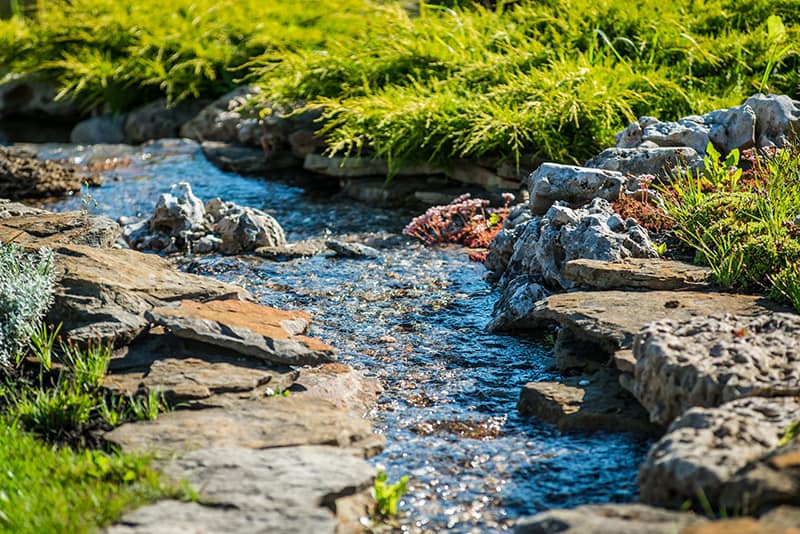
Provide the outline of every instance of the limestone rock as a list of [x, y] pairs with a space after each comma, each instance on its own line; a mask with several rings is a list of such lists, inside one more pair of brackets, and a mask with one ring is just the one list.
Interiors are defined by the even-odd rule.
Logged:
[[667, 290], [708, 287], [712, 274], [710, 269], [681, 262], [651, 258], [629, 258], [619, 261], [606, 261], [582, 258], [568, 261], [563, 268], [564, 277], [568, 280], [596, 289], [639, 288], [659, 290]]
[[796, 349], [800, 340], [800, 319], [796, 315], [764, 313], [756, 317], [720, 316], [721, 308], [708, 312], [715, 317], [674, 318], [649, 324], [636, 338], [633, 347], [636, 364], [634, 394], [648, 410], [653, 421], [667, 423], [693, 406], [711, 407], [743, 397], [760, 396], [800, 395], [800, 355]]
[[[151, 452], [160, 456], [206, 448], [237, 447], [260, 449], [306, 445], [330, 445], [355, 449], [365, 455], [377, 453], [382, 447], [381, 436], [373, 434], [369, 423], [354, 413], [338, 408], [326, 400], [309, 398], [267, 397], [258, 401], [248, 400], [239, 401], [234, 398], [225, 406], [188, 410], [178, 410], [160, 415], [156, 421], [128, 423], [116, 428], [104, 436], [108, 441], [119, 446], [126, 451]], [[222, 403], [224, 398], [217, 396], [210, 400]]]
[[488, 330], [494, 332], [506, 331], [516, 329], [529, 329], [532, 325], [529, 320], [529, 313], [531, 309], [535, 308], [536, 304], [552, 293], [526, 276], [520, 276], [509, 283], [504, 289], [499, 300], [495, 304], [491, 319], [487, 326]]
[[544, 215], [556, 201], [565, 201], [571, 203], [585, 202], [597, 198], [614, 201], [620, 198], [626, 182], [624, 175], [620, 172], [551, 163], [544, 163], [526, 179], [531, 197], [531, 211], [537, 215]]
[[308, 240], [267, 247], [259, 247], [253, 252], [258, 256], [266, 259], [275, 260], [283, 260], [314, 256], [323, 253], [326, 249], [324, 242], [316, 239]]
[[490, 271], [489, 278], [493, 281], [499, 280], [507, 268], [513, 254], [516, 243], [526, 225], [532, 218], [529, 205], [527, 201], [511, 207], [501, 230], [495, 237], [490, 245], [488, 253], [483, 265]]
[[0, 197], [13, 200], [18, 199], [57, 197], [81, 191], [81, 178], [71, 169], [50, 161], [39, 160], [35, 154], [20, 149], [0, 147]]
[[547, 422], [555, 424], [562, 432], [583, 431], [635, 432], [650, 433], [657, 432], [658, 428], [650, 423], [646, 413], [631, 394], [620, 387], [616, 372], [604, 368], [591, 375], [568, 377], [556, 382], [531, 382], [523, 387], [517, 408], [525, 415], [533, 415]]
[[286, 238], [283, 230], [278, 222], [274, 218], [262, 211], [253, 208], [240, 206], [229, 202], [223, 202], [219, 199], [213, 199], [206, 204], [205, 210], [211, 217], [214, 232], [219, 235], [221, 242], [219, 249], [222, 253], [231, 254], [254, 250], [258, 248], [278, 246], [286, 244]]
[[751, 105], [746, 104], [726, 110], [719, 110], [708, 114], [711, 124], [709, 132], [709, 139], [724, 155], [735, 149], [744, 149], [752, 147], [755, 143], [757, 116]]
[[298, 311], [284, 311], [248, 302], [229, 300], [202, 303], [183, 300], [177, 308], [156, 308], [148, 313], [148, 318], [153, 322], [168, 328], [178, 337], [200, 341], [231, 350], [247, 356], [263, 359], [276, 364], [299, 365], [312, 365], [336, 360], [334, 348], [314, 338], [303, 335], [308, 329], [311, 317], [306, 313]]
[[756, 146], [761, 147], [783, 147], [787, 145], [793, 135], [800, 131], [800, 102], [785, 95], [768, 95], [756, 94], [747, 99], [744, 104], [752, 108], [756, 115]]
[[587, 505], [568, 510], [551, 510], [517, 522], [515, 529], [515, 534], [588, 534], [674, 534], [686, 526], [706, 522], [705, 518], [691, 513], [679, 512], [638, 504], [607, 504], [605, 505]]
[[[55, 302], [46, 319], [53, 324], [63, 323], [62, 334], [78, 341], [94, 340], [104, 342], [114, 342], [118, 345], [127, 344], [148, 328], [149, 322], [144, 316], [146, 311], [171, 301], [182, 299], [245, 298], [249, 294], [243, 289], [208, 278], [177, 272], [162, 258], [129, 250], [95, 248], [79, 245], [61, 245], [54, 247], [57, 278]], [[25, 246], [36, 247], [36, 243], [32, 242]]]
[[70, 134], [70, 142], [76, 144], [119, 144], [124, 143], [126, 139], [124, 126], [127, 118], [127, 115], [109, 114], [104, 114], [81, 121], [73, 128]]
[[85, 245], [91, 247], [111, 247], [117, 240], [120, 234], [119, 225], [107, 217], [103, 216], [92, 216], [78, 212], [50, 213], [42, 211], [41, 213], [31, 213], [21, 210], [13, 213], [23, 213], [23, 216], [14, 216], [0, 219], [0, 242], [13, 242], [24, 245], [29, 243], [38, 247], [44, 246], [53, 248], [58, 245], [65, 244]]
[[160, 99], [139, 107], [131, 111], [126, 118], [124, 128], [126, 139], [133, 144], [138, 144], [150, 140], [166, 138], [174, 138], [178, 136], [181, 125], [193, 118], [209, 102], [203, 101], [182, 102], [170, 107], [165, 99]]
[[698, 154], [705, 154], [706, 148], [710, 140], [709, 134], [711, 125], [706, 121], [706, 117], [696, 116], [689, 116], [674, 122], [662, 122], [652, 117], [643, 117], [630, 125], [616, 136], [617, 148], [635, 148], [647, 142], [650, 146], [665, 147], [687, 147], [692, 149]]
[[585, 167], [588, 167], [615, 171], [636, 176], [643, 175], [649, 175], [659, 177], [667, 177], [675, 168], [679, 167], [695, 169], [702, 168], [703, 159], [694, 149], [686, 147], [659, 147], [653, 148], [638, 147], [634, 148], [610, 148], [605, 150], [585, 163]]
[[194, 117], [182, 125], [180, 129], [180, 136], [189, 138], [199, 141], [239, 142], [237, 127], [242, 118], [239, 110], [247, 101], [250, 96], [260, 93], [258, 88], [246, 85], [237, 88], [219, 98], [204, 108]]
[[201, 488], [202, 504], [173, 501], [160, 501], [129, 513], [106, 531], [110, 534], [124, 534], [162, 532], [252, 533], [261, 532], [314, 533], [353, 532], [359, 530], [357, 516], [347, 516], [344, 501], [358, 495], [368, 495], [374, 480], [374, 469], [363, 460], [346, 454], [333, 447], [290, 447], [261, 451], [239, 448], [216, 448], [190, 452], [171, 462], [164, 470], [169, 476], [186, 481], [194, 487]]
[[330, 239], [325, 242], [326, 247], [332, 251], [333, 251], [335, 256], [346, 258], [376, 258], [380, 256], [380, 252], [372, 247], [359, 243], [351, 242], [347, 242], [339, 240]]
[[[520, 181], [516, 179], [509, 179], [499, 176], [495, 170], [487, 168], [470, 161], [464, 160], [457, 160], [452, 162], [447, 168], [443, 169], [444, 174], [453, 180], [465, 184], [476, 185], [487, 191], [508, 190], [517, 190], [520, 185]], [[430, 174], [435, 171], [432, 170], [426, 174]]]
[[149, 222], [150, 230], [154, 232], [159, 231], [164, 231], [171, 234], [201, 229], [204, 222], [205, 210], [202, 201], [193, 194], [190, 185], [186, 182], [172, 185], [170, 192], [159, 196], [153, 215]]
[[[701, 491], [712, 504], [718, 502], [723, 484], [730, 481], [736, 472], [749, 462], [757, 459], [777, 446], [787, 426], [795, 420], [800, 409], [800, 400], [790, 397], [774, 398], [755, 397], [733, 401], [714, 408], [693, 408], [672, 423], [665, 434], [651, 449], [639, 472], [639, 483], [642, 499], [653, 504], [678, 507], [687, 499], [694, 499]], [[735, 510], [748, 503], [739, 501]], [[739, 499], [747, 500], [746, 494], [739, 494]]]

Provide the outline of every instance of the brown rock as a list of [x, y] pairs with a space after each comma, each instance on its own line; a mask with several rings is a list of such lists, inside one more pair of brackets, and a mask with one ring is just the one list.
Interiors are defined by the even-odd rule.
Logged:
[[292, 395], [302, 398], [306, 397], [323, 399], [332, 402], [337, 406], [363, 414], [367, 412], [375, 405], [378, 395], [384, 390], [376, 379], [366, 377], [360, 372], [344, 364], [338, 363], [328, 363], [317, 367], [300, 369], [298, 378], [292, 388]]
[[681, 531], [681, 534], [789, 534], [800, 534], [800, 525], [796, 525], [792, 527], [771, 522], [767, 519], [758, 519], [747, 517], [741, 517], [739, 518], [718, 520], [709, 523], [689, 526]]
[[600, 370], [590, 376], [578, 376], [565, 378], [559, 382], [540, 382], [528, 383], [523, 387], [517, 408], [525, 415], [533, 415], [543, 420], [556, 425], [561, 431], [592, 431], [597, 430], [617, 432], [626, 431], [649, 433], [659, 432], [659, 428], [649, 422], [646, 411], [640, 406], [634, 397], [620, 387], [616, 372], [609, 370]]
[[314, 338], [303, 335], [308, 329], [311, 317], [303, 311], [283, 311], [253, 303], [230, 300], [221, 300], [202, 303], [184, 300], [175, 308], [161, 307], [148, 312], [148, 316], [153, 322], [168, 328], [178, 337], [200, 341], [279, 364], [298, 365], [317, 364], [335, 360], [335, 351], [332, 347]]
[[597, 289], [642, 288], [657, 290], [666, 290], [707, 287], [712, 273], [710, 269], [681, 262], [647, 258], [628, 258], [621, 261], [614, 262], [586, 259], [578, 259], [567, 262], [564, 267], [563, 274], [566, 279]]
[[0, 147], [0, 197], [10, 199], [16, 199], [58, 197], [81, 190], [81, 179], [73, 170], [51, 161], [39, 161], [35, 154], [17, 149]]
[[551, 510], [520, 521], [515, 526], [515, 534], [549, 534], [553, 533], [570, 534], [672, 534], [689, 525], [706, 523], [707, 519], [692, 513], [679, 512], [638, 504], [607, 504], [605, 505], [587, 505], [568, 510]]
[[0, 220], [0, 242], [13, 242], [24, 245], [29, 244], [38, 247], [44, 246], [52, 248], [58, 245], [67, 244], [84, 245], [94, 247], [109, 247], [114, 244], [120, 234], [120, 229], [118, 224], [109, 218], [101, 216], [92, 216], [74, 211], [63, 213], [52, 213], [28, 214], [6, 218]]
[[269, 397], [258, 401], [242, 400], [229, 396], [217, 396], [212, 399], [226, 406], [194, 410], [179, 410], [161, 415], [156, 421], [123, 424], [106, 435], [106, 439], [126, 451], [146, 451], [163, 454], [218, 447], [238, 447], [258, 449], [304, 445], [332, 445], [360, 450], [367, 456], [382, 450], [383, 437], [372, 433], [369, 423], [353, 413], [338, 408], [331, 403], [320, 399], [287, 397]]

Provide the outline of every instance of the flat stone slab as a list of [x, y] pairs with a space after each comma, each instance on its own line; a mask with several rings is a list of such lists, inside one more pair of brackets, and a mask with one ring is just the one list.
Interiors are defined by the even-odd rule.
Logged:
[[143, 507], [127, 514], [105, 531], [110, 534], [149, 534], [155, 532], [249, 533], [280, 532], [294, 533], [355, 532], [358, 526], [358, 517], [343, 516], [343, 502], [356, 496], [368, 494], [374, 481], [374, 468], [361, 459], [333, 447], [289, 447], [265, 451], [237, 448], [216, 448], [190, 452], [169, 463], [165, 468], [166, 474], [178, 480], [184, 480], [201, 492], [201, 503], [167, 500]]
[[124, 424], [105, 435], [105, 439], [127, 451], [152, 452], [161, 455], [207, 448], [232, 447], [259, 449], [305, 445], [332, 445], [361, 450], [365, 455], [377, 453], [382, 447], [383, 437], [372, 433], [370, 423], [359, 416], [321, 399], [307, 398], [274, 397], [257, 400], [240, 400], [235, 397], [217, 396], [210, 399], [221, 407], [174, 411], [160, 415], [156, 421], [146, 421]]
[[628, 258], [621, 261], [612, 262], [587, 259], [578, 259], [567, 262], [563, 269], [563, 275], [567, 279], [592, 288], [605, 290], [623, 288], [641, 288], [657, 290], [667, 290], [693, 288], [695, 289], [708, 287], [712, 274], [709, 268], [676, 261], [646, 258]]
[[608, 355], [620, 349], [631, 348], [636, 334], [647, 324], [662, 319], [678, 320], [729, 313], [745, 316], [757, 316], [777, 307], [762, 297], [750, 295], [693, 291], [578, 291], [551, 295], [538, 303], [530, 315], [537, 324], [543, 326], [550, 322], [556, 322], [572, 330], [576, 337], [596, 345]]
[[589, 376], [578, 376], [565, 378], [559, 382], [531, 382], [523, 387], [517, 409], [525, 415], [533, 415], [547, 422], [554, 424], [562, 431], [600, 431], [621, 432], [627, 431], [647, 433], [654, 433], [660, 431], [658, 427], [649, 422], [646, 412], [631, 394], [621, 388], [615, 371], [607, 370], [600, 370]]
[[[777, 447], [786, 429], [800, 415], [800, 399], [790, 397], [774, 398], [754, 397], [732, 401], [716, 408], [693, 408], [670, 425], [666, 433], [650, 450], [639, 472], [639, 484], [642, 500], [651, 504], [678, 507], [688, 499], [695, 499], [701, 491], [712, 504], [718, 503], [723, 485], [750, 461], [756, 460]], [[744, 494], [739, 494], [738, 510], [746, 504]]]
[[712, 407], [739, 398], [754, 396], [769, 397], [800, 394], [800, 316], [792, 314], [765, 313], [757, 317], [727, 316], [699, 317], [683, 320], [662, 320], [649, 325], [636, 338], [633, 349], [636, 361], [633, 392], [650, 414], [651, 420], [666, 423], [694, 406]]
[[332, 251], [333, 251], [334, 255], [338, 257], [358, 259], [363, 258], [376, 258], [380, 256], [380, 252], [372, 247], [360, 243], [348, 242], [332, 239], [325, 242], [326, 247]]
[[255, 249], [254, 254], [265, 259], [276, 260], [286, 260], [290, 259], [314, 256], [325, 252], [326, 248], [323, 241], [312, 239], [303, 241], [268, 247], [262, 247]]
[[[53, 324], [63, 323], [61, 334], [79, 341], [93, 340], [103, 342], [113, 342], [118, 346], [129, 343], [150, 327], [150, 322], [145, 317], [145, 312], [175, 300], [185, 299], [248, 298], [249, 294], [244, 289], [209, 278], [176, 271], [166, 260], [155, 255], [122, 249], [97, 248], [81, 245], [62, 245], [54, 247], [57, 280], [54, 304], [46, 319]], [[25, 246], [36, 247], [36, 243], [30, 242]]]
[[121, 232], [119, 225], [108, 217], [87, 215], [76, 211], [61, 213], [46, 213], [5, 218], [0, 221], [0, 242], [14, 242], [22, 245], [31, 244], [37, 247], [43, 246], [52, 248], [57, 245], [68, 244], [84, 245], [95, 247], [109, 247], [115, 243]]
[[587, 505], [567, 510], [551, 510], [520, 521], [515, 526], [515, 534], [635, 534], [675, 534], [685, 527], [695, 524], [707, 523], [707, 519], [692, 513], [672, 511], [641, 504], [609, 504], [605, 505]]
[[377, 379], [367, 377], [361, 372], [341, 363], [328, 363], [317, 367], [307, 367], [300, 369], [297, 378], [292, 387], [291, 395], [302, 398], [308, 397], [327, 400], [339, 407], [353, 411], [363, 415], [375, 406], [379, 394], [384, 390]]
[[235, 351], [247, 356], [258, 358], [277, 364], [296, 365], [315, 365], [335, 360], [335, 350], [330, 346], [314, 338], [304, 335], [310, 324], [310, 315], [301, 311], [284, 311], [248, 302], [228, 300], [202, 303], [184, 300], [176, 307], [162, 307], [153, 310], [146, 315], [153, 322], [167, 328], [178, 337], [199, 341]]
[[745, 517], [717, 520], [712, 522], [694, 525], [682, 530], [680, 534], [800, 534], [800, 509], [788, 507], [781, 507], [758, 518]]

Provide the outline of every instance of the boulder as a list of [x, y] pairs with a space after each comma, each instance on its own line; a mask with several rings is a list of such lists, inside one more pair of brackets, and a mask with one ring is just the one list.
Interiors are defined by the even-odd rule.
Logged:
[[545, 287], [526, 276], [520, 276], [511, 281], [503, 290], [499, 300], [495, 303], [491, 319], [487, 326], [488, 331], [497, 332], [519, 329], [524, 330], [539, 325], [535, 320], [532, 324], [529, 317], [530, 310], [535, 308], [536, 304], [551, 294]]
[[589, 534], [674, 534], [689, 525], [706, 523], [706, 519], [695, 514], [668, 510], [640, 504], [606, 504], [604, 505], [586, 505], [568, 510], [551, 510], [517, 522], [515, 529], [515, 534]]
[[630, 393], [621, 388], [617, 377], [618, 373], [612, 370], [602, 369], [591, 375], [566, 377], [556, 382], [531, 382], [523, 387], [517, 408], [524, 415], [532, 415], [555, 425], [563, 432], [590, 431], [657, 433], [659, 428], [648, 421], [647, 413]]
[[570, 203], [581, 203], [589, 201], [595, 198], [600, 198], [610, 201], [617, 201], [624, 190], [627, 180], [621, 172], [551, 163], [543, 163], [538, 169], [528, 176], [525, 182], [529, 189], [531, 200], [531, 210], [536, 215], [544, 215], [556, 201], [564, 201]]
[[55, 99], [60, 87], [55, 82], [47, 80], [40, 76], [7, 74], [3, 77], [4, 83], [0, 84], [0, 119], [11, 116], [70, 118], [81, 116], [80, 110], [75, 102]]
[[[767, 313], [750, 316], [719, 315], [725, 309], [708, 310], [710, 317], [675, 317], [650, 324], [637, 335], [633, 347], [636, 364], [634, 380], [634, 394], [649, 412], [653, 421], [667, 423], [692, 407], [713, 407], [743, 397], [760, 396], [771, 397], [789, 395], [800, 395], [800, 354], [796, 349], [800, 341], [800, 319], [796, 315]], [[648, 315], [650, 320], [659, 319], [657, 315]]]
[[527, 201], [510, 207], [509, 212], [503, 223], [503, 227], [490, 244], [489, 251], [484, 262], [486, 269], [490, 271], [489, 278], [493, 281], [499, 280], [508, 266], [514, 251], [515, 244], [526, 224], [532, 217], [529, 204]]
[[262, 247], [272, 247], [286, 244], [286, 238], [283, 230], [279, 224], [274, 218], [262, 211], [252, 208], [239, 206], [230, 202], [224, 202], [217, 198], [210, 201], [206, 204], [205, 208], [213, 224], [213, 230], [221, 240], [219, 251], [226, 254], [233, 254], [252, 251]]
[[253, 95], [260, 93], [258, 88], [247, 85], [237, 88], [219, 98], [204, 108], [195, 116], [180, 127], [180, 136], [200, 141], [214, 141], [238, 143], [239, 139], [237, 127], [242, 119], [242, 115], [239, 110], [247, 101]]
[[147, 316], [153, 323], [166, 327], [180, 338], [195, 340], [234, 351], [246, 356], [262, 359], [274, 364], [299, 365], [313, 365], [335, 360], [335, 352], [332, 347], [318, 340], [305, 335], [310, 325], [310, 315], [300, 311], [284, 311], [248, 302], [229, 300], [217, 300], [204, 303], [184, 300], [176, 307], [161, 307], [148, 311]]
[[563, 269], [564, 278], [590, 288], [599, 289], [637, 288], [659, 290], [692, 289], [700, 289], [709, 287], [712, 274], [711, 269], [682, 262], [652, 258], [627, 258], [620, 261], [607, 261], [591, 259], [577, 259], [566, 262]]
[[351, 242], [347, 242], [339, 240], [330, 239], [325, 242], [326, 247], [334, 252], [334, 256], [346, 258], [360, 259], [367, 258], [376, 258], [381, 255], [379, 251], [372, 247], [359, 243]]
[[[377, 159], [350, 157], [329, 157], [317, 154], [307, 154], [303, 162], [303, 168], [312, 172], [338, 178], [385, 177], [389, 175], [389, 166], [386, 161]], [[402, 167], [394, 171], [394, 176], [410, 176], [435, 174], [442, 171], [426, 163], [423, 163], [408, 167]]]
[[733, 150], [750, 148], [755, 145], [757, 116], [751, 105], [746, 104], [726, 110], [719, 110], [708, 114], [711, 125], [709, 132], [709, 139], [722, 154], [727, 154]]
[[0, 197], [13, 200], [20, 199], [58, 197], [81, 191], [81, 178], [74, 170], [51, 161], [40, 161], [35, 154], [20, 149], [0, 147]]
[[747, 99], [744, 104], [752, 108], [756, 115], [756, 147], [785, 147], [800, 130], [800, 102], [785, 95], [770, 95], [756, 94]]
[[70, 134], [70, 142], [76, 144], [120, 144], [125, 142], [125, 124], [127, 117], [126, 115], [110, 114], [104, 114], [84, 120], [75, 125]]
[[687, 147], [659, 147], [653, 148], [638, 147], [634, 148], [608, 148], [585, 163], [585, 167], [588, 167], [620, 172], [624, 174], [637, 176], [644, 175], [667, 178], [679, 167], [695, 169], [702, 168], [703, 159], [694, 149]]
[[[777, 447], [786, 427], [795, 420], [800, 409], [800, 399], [788, 397], [776, 398], [754, 397], [729, 402], [715, 408], [692, 408], [673, 422], [665, 434], [650, 450], [639, 471], [639, 485], [642, 499], [648, 503], [679, 508], [687, 499], [694, 499], [703, 494], [713, 506], [718, 503], [723, 485], [729, 482], [739, 470]], [[749, 498], [748, 493], [740, 493], [738, 502], [728, 510], [743, 510]]]
[[202, 101], [181, 102], [174, 105], [168, 105], [166, 99], [160, 99], [139, 107], [131, 111], [125, 119], [124, 130], [127, 141], [133, 144], [138, 144], [150, 140], [166, 138], [174, 138], [178, 136], [180, 127], [198, 114], [209, 102]]
[[[200, 502], [165, 500], [129, 512], [105, 531], [109, 534], [148, 534], [154, 532], [215, 532], [219, 533], [270, 532], [313, 533], [357, 532], [363, 528], [359, 523], [360, 517], [368, 515], [368, 506], [375, 500], [369, 495], [374, 482], [374, 468], [364, 461], [333, 447], [303, 446], [264, 450], [231, 447], [206, 449], [190, 452], [170, 462], [165, 468], [166, 475], [176, 480], [183, 480], [200, 491]], [[359, 497], [365, 505], [359, 510], [351, 509], [350, 502]]]

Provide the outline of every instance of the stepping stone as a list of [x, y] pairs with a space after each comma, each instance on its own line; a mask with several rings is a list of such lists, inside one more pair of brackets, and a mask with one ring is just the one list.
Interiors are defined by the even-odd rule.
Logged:
[[515, 534], [548, 534], [557, 532], [561, 534], [583, 534], [587, 533], [598, 534], [674, 534], [680, 532], [686, 526], [705, 523], [706, 519], [695, 514], [668, 510], [640, 504], [608, 504], [604, 505], [587, 505], [568, 510], [551, 510], [520, 521], [516, 524]]
[[179, 410], [160, 415], [157, 420], [127, 423], [106, 434], [105, 439], [127, 451], [152, 452], [159, 455], [213, 447], [237, 447], [257, 449], [305, 445], [332, 445], [360, 450], [365, 455], [373, 455], [383, 448], [384, 437], [373, 433], [370, 423], [359, 416], [321, 399], [288, 397], [268, 397], [257, 400], [241, 399], [234, 395], [219, 395], [209, 399], [205, 409]]
[[243, 355], [262, 359], [275, 364], [296, 365], [315, 365], [336, 360], [334, 348], [314, 338], [306, 336], [310, 323], [310, 315], [301, 311], [284, 311], [248, 302], [229, 300], [221, 300], [202, 303], [184, 300], [175, 307], [161, 307], [148, 312], [147, 316], [152, 322], [168, 328], [173, 334], [181, 338], [195, 340], [237, 352]]
[[[109, 534], [149, 534], [154, 532], [251, 533], [275, 532], [296, 533], [354, 532], [359, 530], [359, 515], [366, 515], [374, 478], [374, 468], [361, 459], [334, 447], [288, 447], [263, 451], [239, 448], [215, 448], [190, 452], [169, 463], [165, 468], [166, 475], [178, 480], [184, 480], [201, 492], [201, 502], [160, 501], [128, 513], [105, 531]], [[362, 502], [362, 507], [353, 506], [354, 501]]]
[[523, 387], [517, 409], [525, 415], [532, 415], [557, 426], [559, 430], [567, 432], [582, 431], [595, 431], [656, 433], [661, 429], [649, 422], [647, 413], [630, 393], [621, 388], [615, 371], [605, 369], [588, 376], [578, 376], [565, 378], [559, 382], [531, 382]]
[[563, 269], [563, 276], [569, 280], [595, 289], [642, 288], [657, 290], [668, 290], [694, 288], [708, 288], [712, 273], [709, 268], [689, 264], [682, 262], [658, 259], [642, 258], [628, 258], [621, 261], [614, 262], [586, 259], [578, 259], [567, 262]]

